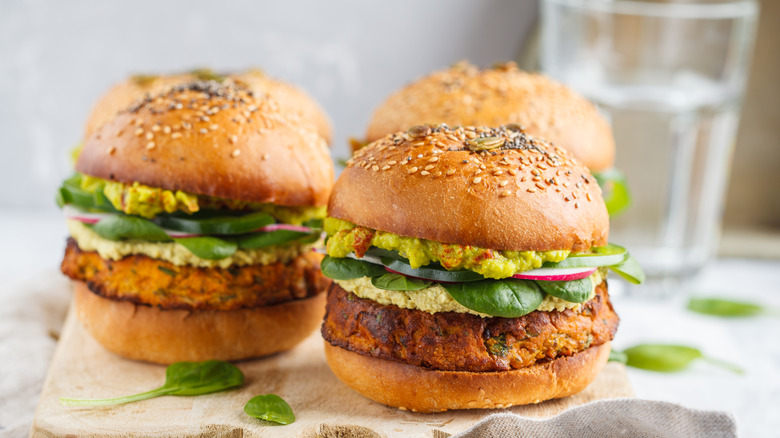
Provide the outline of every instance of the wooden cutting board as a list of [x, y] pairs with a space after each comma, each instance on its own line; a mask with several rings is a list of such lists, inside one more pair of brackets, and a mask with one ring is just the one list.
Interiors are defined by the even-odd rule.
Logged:
[[[321, 336], [317, 332], [292, 351], [266, 358], [237, 363], [246, 376], [246, 384], [239, 389], [195, 397], [163, 397], [119, 406], [96, 408], [77, 408], [60, 406], [58, 397], [99, 398], [128, 395], [156, 388], [164, 382], [165, 367], [123, 359], [105, 350], [81, 327], [71, 307], [49, 371], [35, 416], [31, 436], [125, 437], [130, 436], [171, 437], [280, 437], [284, 436], [323, 437], [413, 437], [442, 438], [465, 430], [486, 416], [503, 410], [479, 411], [452, 411], [434, 414], [416, 414], [380, 405], [362, 397], [343, 384], [331, 373], [324, 359]], [[508, 408], [508, 412], [531, 417], [552, 416], [574, 406], [603, 398], [634, 397], [623, 364], [609, 363], [595, 381], [583, 392], [574, 396], [533, 405]], [[243, 411], [244, 404], [254, 395], [276, 393], [290, 404], [296, 416], [295, 423], [285, 426], [274, 425], [246, 416]]]

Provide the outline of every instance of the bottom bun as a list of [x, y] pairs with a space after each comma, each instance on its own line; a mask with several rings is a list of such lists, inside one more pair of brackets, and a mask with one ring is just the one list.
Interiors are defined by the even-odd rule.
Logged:
[[92, 293], [84, 282], [74, 281], [74, 299], [77, 316], [88, 332], [107, 349], [126, 358], [164, 364], [181, 361], [224, 360], [237, 360], [268, 355], [290, 349], [303, 340], [317, 328], [321, 322], [325, 312], [325, 292], [306, 299], [288, 301], [280, 304], [233, 310], [168, 310], [122, 301], [111, 300]]
[[363, 396], [383, 404], [416, 412], [439, 412], [451, 409], [488, 409], [535, 403], [576, 394], [589, 385], [599, 373], [607, 361], [611, 347], [611, 342], [589, 348], [570, 357], [565, 357], [515, 370], [494, 372], [467, 372], [434, 370], [407, 364], [366, 356], [337, 347], [325, 342], [325, 353], [329, 365], [338, 378]]

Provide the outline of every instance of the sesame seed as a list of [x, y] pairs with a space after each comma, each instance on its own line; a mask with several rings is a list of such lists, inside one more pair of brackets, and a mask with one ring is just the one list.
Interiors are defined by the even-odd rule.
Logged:
[[528, 177], [527, 179], [527, 176], [523, 176], [521, 179], [521, 182], [523, 182], [527, 181]]
[[138, 126], [142, 125], [143, 123], [144, 122], [140, 119], [136, 119], [135, 121], [135, 125]]
[[592, 201], [592, 199], [590, 193], [586, 193], [586, 197], [588, 201]]
[[428, 165], [423, 169], [428, 170], [430, 170], [434, 168], [436, 166], [432, 165]]
[[540, 182], [538, 182], [536, 183], [536, 187], [538, 187], [538, 188], [543, 190], [546, 189], [546, 186]]
[[481, 170], [486, 170], [486, 166], [483, 164], [481, 164], [480, 167]]
[[391, 166], [387, 165], [386, 165], [382, 167], [383, 172], [385, 170], [387, 170], [391, 168]]
[[508, 190], [506, 190], [501, 192], [500, 197], [504, 197], [509, 196], [513, 193], [512, 192]]
[[505, 187], [508, 183], [508, 181], [506, 180], [504, 180], [499, 183], [500, 188], [501, 187]]
[[397, 161], [393, 160], [392, 160], [387, 163], [387, 164], [391, 166], [397, 164]]
[[564, 200], [567, 202], [569, 202], [571, 200], [568, 196], [564, 196]]
[[471, 181], [475, 184], [477, 184], [481, 182], [482, 178], [480, 177], [476, 177]]
[[451, 175], [455, 173], [457, 171], [453, 168], [451, 168], [446, 171], [447, 176], [448, 175]]
[[428, 171], [424, 170], [419, 173], [424, 176], [426, 176], [430, 174]]
[[416, 166], [411, 168], [410, 168], [408, 172], [408, 173], [412, 174], [410, 173], [414, 173], [419, 169]]
[[171, 127], [166, 125], [167, 126], [164, 126], [162, 130], [164, 134], [170, 134], [171, 132]]
[[532, 187], [530, 188], [528, 188], [527, 191], [531, 193], [535, 193], [537, 191], [536, 188]]
[[579, 203], [577, 202], [575, 202], [574, 206], [576, 207], [574, 208], [579, 208]]
[[374, 171], [378, 171], [379, 169], [380, 168], [376, 165], [374, 165], [370, 168]]
[[207, 129], [203, 128], [202, 127], [199, 131], [200, 134], [205, 134], [209, 131]]
[[151, 132], [147, 132], [145, 136], [146, 139], [148, 140], [152, 140], [154, 136], [155, 135]]
[[267, 153], [263, 154], [262, 153], [261, 159], [263, 160], [267, 160], [269, 158], [269, 154]]
[[214, 131], [218, 129], [219, 127], [219, 125], [217, 124], [214, 124], [210, 125], [209, 129]]
[[432, 163], [436, 162], [440, 159], [439, 158], [435, 156], [431, 158], [428, 161]]
[[182, 134], [178, 132], [174, 132], [176, 133], [171, 134], [171, 138], [173, 139], [177, 139], [182, 137]]
[[146, 149], [150, 150], [154, 148], [156, 145], [154, 141], [151, 141], [146, 144]]
[[537, 182], [542, 180], [543, 179], [539, 176], [536, 176], [532, 178], [532, 181], [536, 181]]
[[417, 158], [423, 158], [423, 154], [419, 154], [418, 153]]
[[234, 149], [231, 154], [232, 157], [236, 157], [240, 155], [241, 152], [240, 149]]
[[440, 171], [436, 172], [434, 176], [437, 177], [441, 176], [443, 174], [441, 173], [443, 172]]
[[503, 171], [499, 170], [493, 172], [493, 175], [498, 176], [502, 175], [503, 173]]
[[155, 124], [156, 125], [153, 125], [151, 129], [153, 132], [157, 132], [161, 129], [159, 125]]
[[570, 183], [569, 182], [565, 182], [562, 184], [564, 188], [568, 188], [570, 185]]
[[182, 122], [182, 127], [189, 130], [190, 128], [191, 130], [192, 126], [190, 123], [186, 122]]
[[531, 172], [533, 175], [538, 176], [542, 173], [540, 171], [536, 169], [532, 169]]
[[107, 152], [109, 155], [113, 155], [116, 150], [116, 147], [112, 146], [107, 150]]
[[237, 135], [233, 135], [229, 137], [229, 142], [232, 144], [236, 143], [238, 138]]
[[510, 175], [515, 176], [516, 176], [517, 172], [513, 169], [510, 169], [507, 171]]

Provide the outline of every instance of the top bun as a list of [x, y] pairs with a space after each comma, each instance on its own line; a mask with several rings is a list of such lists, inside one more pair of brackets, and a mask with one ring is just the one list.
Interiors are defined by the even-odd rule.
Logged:
[[85, 131], [87, 136], [114, 117], [116, 113], [128, 107], [134, 102], [147, 96], [159, 94], [173, 86], [201, 80], [211, 80], [236, 82], [247, 87], [258, 95], [266, 94], [279, 104], [281, 112], [291, 119], [297, 119], [301, 123], [310, 123], [315, 131], [321, 135], [329, 144], [332, 140], [332, 127], [329, 117], [316, 101], [298, 87], [269, 77], [259, 70], [252, 70], [224, 75], [218, 75], [208, 70], [200, 70], [187, 73], [153, 76], [137, 75], [115, 85], [98, 100], [88, 118]]
[[566, 151], [540, 139], [528, 136], [516, 124], [497, 128], [470, 128], [422, 125], [385, 137], [357, 151], [335, 184], [328, 208], [329, 216], [349, 221], [358, 225], [406, 236], [441, 242], [502, 250], [533, 251], [564, 250], [581, 251], [606, 244], [609, 225], [607, 211], [598, 185], [587, 169]]
[[429, 123], [470, 126], [497, 126], [510, 123], [521, 125], [529, 134], [544, 138], [558, 146], [563, 146], [592, 170], [603, 170], [613, 166], [615, 151], [614, 139], [609, 125], [590, 102], [570, 89], [544, 76], [520, 71], [514, 63], [507, 63], [491, 69], [481, 70], [466, 62], [461, 62], [449, 69], [435, 72], [395, 92], [374, 113], [367, 130], [367, 141], [374, 141], [388, 134], [406, 129], [410, 126]]
[[235, 200], [273, 203], [285, 206], [318, 206], [326, 204], [333, 181], [333, 170], [326, 142], [309, 127], [289, 119], [276, 101], [264, 94], [259, 94], [235, 82], [196, 81], [172, 86], [158, 94], [149, 96], [118, 112], [87, 137], [76, 165], [76, 170], [84, 174], [122, 183], [138, 182], [149, 186]]

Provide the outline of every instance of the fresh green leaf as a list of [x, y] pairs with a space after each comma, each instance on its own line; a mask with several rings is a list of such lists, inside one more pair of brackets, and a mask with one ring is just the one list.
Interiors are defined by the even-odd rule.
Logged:
[[492, 316], [512, 318], [520, 317], [537, 309], [544, 299], [545, 294], [534, 281], [512, 279], [492, 280], [457, 283], [445, 283], [441, 284], [455, 300], [466, 308]]
[[634, 284], [639, 284], [645, 282], [645, 275], [639, 263], [629, 254], [625, 261], [617, 265], [608, 267], [612, 270], [628, 281]]
[[159, 215], [153, 221], [164, 228], [195, 234], [202, 234], [231, 235], [248, 233], [256, 230], [264, 226], [274, 223], [273, 217], [266, 213], [258, 212], [235, 216], [225, 215], [223, 211], [220, 216], [210, 217], [183, 217], [180, 215]]
[[688, 300], [687, 308], [692, 311], [703, 314], [715, 316], [728, 317], [745, 317], [758, 315], [766, 312], [763, 306], [754, 303], [716, 298], [711, 298], [693, 297]]
[[631, 204], [631, 198], [627, 183], [623, 174], [615, 169], [610, 169], [606, 171], [593, 173], [593, 175], [602, 189], [604, 199], [608, 213], [611, 217], [615, 217], [627, 209]]
[[278, 396], [273, 394], [266, 394], [257, 396], [248, 401], [244, 408], [244, 412], [250, 416], [268, 421], [286, 425], [293, 423], [295, 421], [295, 417], [291, 408], [288, 403]]
[[365, 277], [375, 277], [388, 273], [383, 266], [359, 260], [348, 258], [333, 258], [329, 256], [325, 256], [321, 263], [321, 270], [324, 275], [330, 278], [338, 280], [346, 280]]
[[684, 370], [695, 360], [700, 359], [727, 369], [741, 375], [744, 371], [735, 365], [722, 361], [704, 356], [701, 351], [695, 348], [681, 345], [655, 344], [642, 344], [624, 350], [627, 360], [626, 365], [641, 369], [660, 372], [675, 372]]
[[254, 233], [239, 237], [237, 240], [239, 247], [243, 249], [253, 249], [288, 243], [311, 235], [313, 233], [308, 233], [296, 231], [284, 230], [276, 230], [278, 231]]
[[137, 217], [122, 215], [114, 215], [102, 219], [92, 226], [92, 230], [102, 237], [114, 241], [126, 239], [133, 239], [162, 242], [171, 241], [171, 239], [162, 228], [145, 219]]
[[151, 391], [129, 396], [104, 399], [84, 399], [60, 398], [60, 403], [66, 406], [103, 406], [114, 405], [138, 401], [165, 395], [188, 396], [207, 394], [243, 385], [244, 379], [243, 373], [236, 366], [224, 361], [210, 360], [201, 362], [180, 362], [170, 365], [166, 370], [166, 380], [163, 386]]
[[579, 280], [565, 281], [536, 281], [537, 285], [547, 294], [569, 302], [578, 303], [582, 303], [588, 300], [593, 290], [593, 285], [591, 280], [587, 277]]
[[117, 211], [103, 193], [102, 188], [97, 189], [93, 192], [88, 191], [81, 188], [82, 175], [77, 173], [64, 181], [62, 185], [59, 189], [56, 198], [57, 203], [61, 207], [67, 204], [71, 204], [82, 209], [89, 211], [94, 211], [115, 212]]
[[430, 286], [433, 283], [421, 279], [417, 279], [394, 273], [387, 273], [380, 276], [371, 278], [372, 285], [380, 289], [395, 291], [412, 291], [424, 289]]
[[183, 246], [196, 256], [203, 259], [212, 260], [217, 260], [232, 256], [238, 250], [238, 244], [233, 240], [226, 238], [221, 238], [210, 236], [199, 236], [195, 237], [177, 238], [172, 239], [177, 243]]
[[627, 364], [628, 358], [626, 354], [622, 352], [611, 349], [609, 356], [608, 361], [614, 362], [618, 362], [623, 364]]

